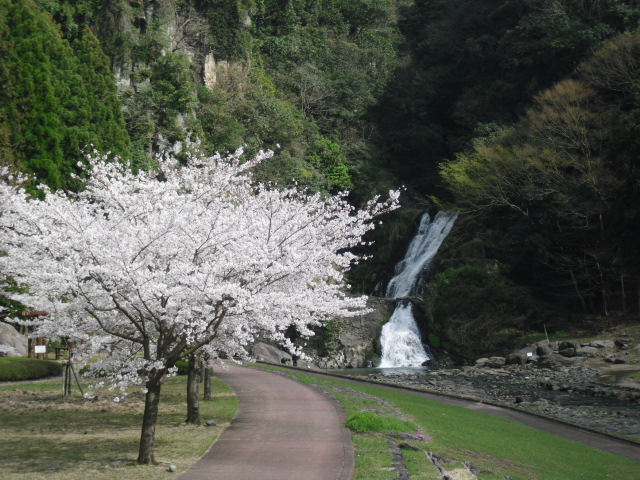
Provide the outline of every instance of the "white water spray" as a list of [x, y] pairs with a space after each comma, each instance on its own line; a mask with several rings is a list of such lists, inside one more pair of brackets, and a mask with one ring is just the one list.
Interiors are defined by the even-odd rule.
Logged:
[[[390, 298], [398, 298], [420, 293], [422, 273], [428, 268], [442, 243], [449, 233], [457, 217], [456, 213], [442, 211], [437, 214], [432, 223], [428, 213], [424, 214], [421, 220], [418, 232], [411, 242], [404, 259], [396, 265], [394, 275], [387, 288], [386, 296]], [[391, 318], [383, 327], [380, 339], [382, 348], [382, 358], [379, 368], [414, 367], [422, 365], [429, 358], [423, 346], [417, 324], [413, 316], [411, 303], [406, 300], [399, 300]]]

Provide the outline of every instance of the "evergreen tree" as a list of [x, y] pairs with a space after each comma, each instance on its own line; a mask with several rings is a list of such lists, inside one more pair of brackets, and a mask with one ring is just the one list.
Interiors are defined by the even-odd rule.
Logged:
[[117, 90], [108, 58], [104, 53], [98, 40], [88, 27], [81, 38], [75, 42], [76, 56], [78, 60], [78, 70], [83, 80], [87, 98], [90, 102], [86, 107], [89, 124], [93, 127], [94, 143], [102, 150], [108, 149], [118, 153], [123, 156], [129, 156], [129, 137], [126, 130], [121, 104], [117, 95]]
[[[95, 38], [90, 34], [78, 43], [79, 58], [63, 37], [58, 26], [31, 0], [16, 2], [4, 0], [0, 3], [0, 104], [0, 116], [10, 133], [7, 137], [17, 163], [54, 189], [73, 189], [79, 187], [71, 176], [76, 164], [83, 156], [83, 149], [91, 144], [100, 149], [107, 149], [119, 154], [128, 155], [128, 139], [119, 103], [115, 94], [113, 76]], [[1, 140], [5, 149], [8, 140]]]

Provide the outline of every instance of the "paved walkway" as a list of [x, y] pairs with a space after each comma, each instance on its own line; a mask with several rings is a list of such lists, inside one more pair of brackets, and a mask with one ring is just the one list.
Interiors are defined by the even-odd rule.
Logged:
[[354, 456], [350, 435], [344, 424], [344, 416], [333, 401], [313, 388], [281, 375], [249, 368], [230, 365], [227, 372], [217, 368], [216, 375], [232, 387], [238, 398], [239, 406], [236, 417], [204, 456], [189, 470], [178, 478], [182, 480], [275, 480], [294, 479], [317, 480], [350, 480], [354, 472]]

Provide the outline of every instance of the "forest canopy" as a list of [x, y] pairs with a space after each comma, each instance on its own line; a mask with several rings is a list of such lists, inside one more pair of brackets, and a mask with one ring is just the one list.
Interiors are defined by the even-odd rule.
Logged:
[[[375, 257], [349, 273], [355, 290], [368, 293], [391, 272], [407, 244], [421, 211], [445, 206], [463, 211], [432, 273], [461, 279], [470, 291], [484, 268], [490, 284], [513, 290], [522, 301], [509, 303], [509, 317], [524, 329], [540, 324], [550, 310], [596, 315], [638, 313], [640, 258], [634, 247], [638, 234], [640, 126], [638, 95], [640, 5], [634, 0], [115, 0], [0, 0], [0, 162], [34, 175], [54, 189], [79, 190], [83, 185], [72, 177], [87, 145], [118, 154], [138, 169], [157, 169], [157, 154], [171, 155], [183, 162], [196, 149], [208, 155], [244, 147], [250, 156], [263, 148], [273, 148], [276, 156], [256, 169], [257, 182], [304, 188], [327, 195], [350, 189], [350, 201], [357, 205], [376, 193], [406, 184], [403, 205], [369, 239], [376, 244], [364, 252]], [[442, 281], [431, 296], [431, 315], [453, 317], [447, 282]], [[448, 320], [434, 317], [436, 325]]]

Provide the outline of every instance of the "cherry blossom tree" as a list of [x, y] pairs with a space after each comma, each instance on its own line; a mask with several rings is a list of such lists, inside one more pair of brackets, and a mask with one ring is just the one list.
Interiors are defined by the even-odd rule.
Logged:
[[329, 316], [356, 314], [364, 308], [364, 298], [348, 296], [344, 274], [359, 258], [350, 251], [374, 225], [373, 217], [398, 207], [398, 191], [382, 202], [376, 197], [358, 212], [347, 203], [345, 193], [330, 197], [251, 183], [250, 169], [270, 156], [267, 152], [243, 163], [239, 152], [227, 158], [189, 158], [185, 166], [172, 159], [160, 160], [160, 173], [132, 172], [128, 165], [95, 154], [88, 156], [85, 191], [75, 194], [50, 191], [43, 185], [44, 199], [30, 198], [4, 170], [0, 191], [0, 259], [1, 273], [29, 286], [29, 294], [15, 294], [15, 299], [33, 308], [50, 312], [37, 335], [67, 337], [82, 344], [77, 355], [94, 356], [100, 350], [102, 359], [92, 366], [111, 375], [114, 386], [123, 390], [129, 385], [143, 382], [146, 394], [138, 463], [153, 463], [155, 430], [162, 380], [175, 369], [176, 362], [210, 345], [212, 350], [242, 354], [257, 335], [271, 337], [296, 352], [283, 333], [292, 325], [303, 335], [313, 335], [310, 328]]

